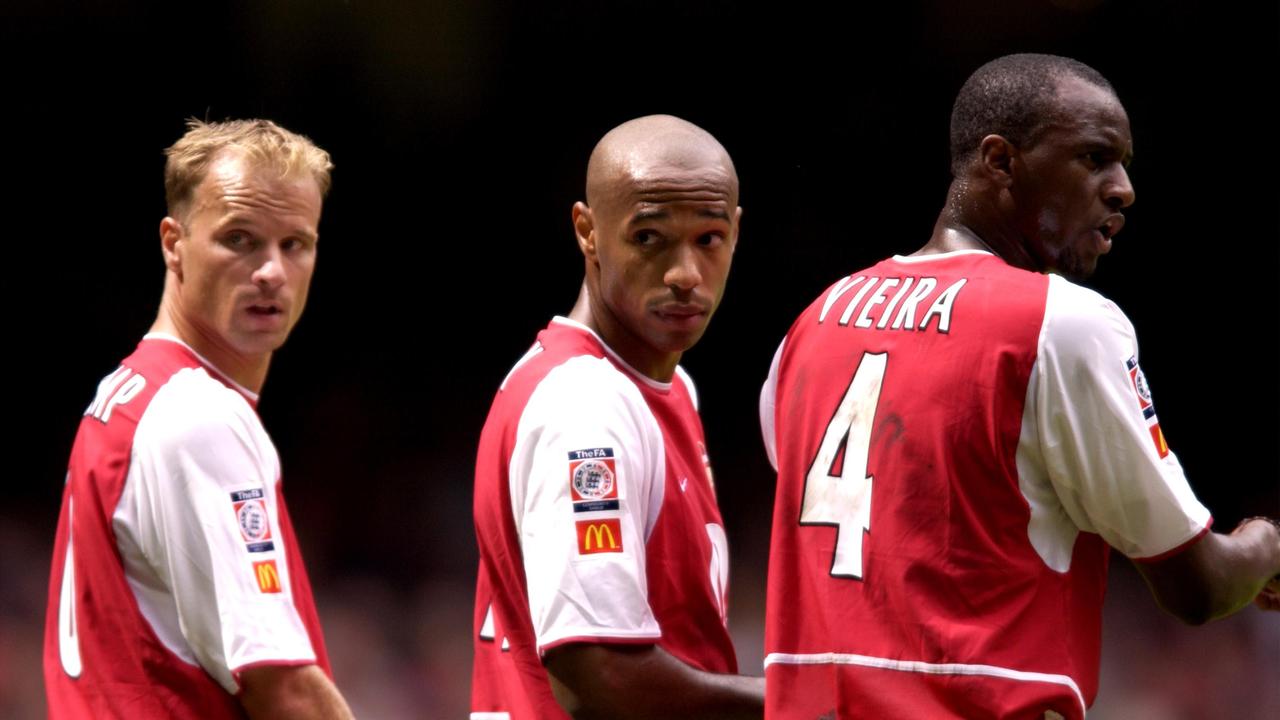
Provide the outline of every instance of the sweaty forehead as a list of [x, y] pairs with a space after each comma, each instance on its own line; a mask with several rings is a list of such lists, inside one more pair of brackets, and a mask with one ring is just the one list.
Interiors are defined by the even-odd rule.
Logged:
[[731, 208], [737, 204], [738, 188], [736, 173], [726, 155], [718, 147], [678, 146], [636, 147], [611, 154], [599, 168], [595, 183], [588, 187], [588, 203], [601, 209], [613, 209], [624, 211], [639, 205], [685, 202], [701, 202], [724, 203]]
[[1076, 77], [1064, 77], [1057, 82], [1052, 120], [1048, 123], [1048, 127], [1076, 132], [1100, 134], [1115, 142], [1128, 146], [1132, 144], [1131, 130], [1127, 113], [1116, 95], [1112, 91]]
[[635, 203], [700, 202], [722, 202], [736, 205], [737, 199], [736, 179], [730, 169], [718, 162], [708, 162], [680, 164], [670, 163], [647, 163], [639, 162], [625, 168], [618, 178], [618, 199]]

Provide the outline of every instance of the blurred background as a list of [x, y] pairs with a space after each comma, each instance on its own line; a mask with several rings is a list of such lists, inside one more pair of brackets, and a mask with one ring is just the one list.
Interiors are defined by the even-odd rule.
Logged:
[[[683, 361], [697, 383], [733, 559], [732, 623], [744, 671], [761, 673], [764, 582], [773, 482], [755, 419], [758, 390], [776, 345], [796, 314], [838, 276], [924, 243], [947, 191], [949, 106], [965, 77], [983, 61], [1012, 51], [1067, 54], [1095, 66], [1114, 83], [1131, 116], [1136, 154], [1131, 173], [1139, 197], [1114, 248], [1089, 284], [1115, 300], [1134, 322], [1165, 435], [1222, 532], [1254, 514], [1280, 515], [1280, 423], [1277, 360], [1280, 261], [1276, 119], [1278, 4], [1099, 0], [934, 1], [849, 4], [694, 2], [438, 2], [307, 0], [186, 4], [9, 0], [0, 11], [0, 58], [3, 62], [4, 269], [0, 276], [6, 331], [3, 449], [10, 468], [0, 501], [0, 718], [44, 718], [40, 652], [52, 539], [70, 444], [97, 382], [128, 354], [154, 318], [161, 287], [162, 150], [182, 134], [184, 118], [269, 117], [330, 150], [337, 166], [323, 218], [321, 252], [307, 314], [273, 364], [259, 410], [280, 450], [291, 508], [317, 595], [338, 684], [363, 718], [465, 718], [469, 693], [470, 629], [476, 556], [470, 506], [474, 447], [495, 388], [550, 316], [570, 309], [582, 275], [568, 212], [581, 193], [587, 155], [600, 135], [626, 118], [658, 112], [677, 114], [707, 128], [729, 148], [740, 172], [745, 218], [727, 296], [707, 336]], [[1280, 617], [1250, 609], [1206, 628], [1185, 628], [1160, 613], [1127, 560], [1116, 559], [1107, 606], [1101, 689], [1091, 719], [1280, 718]]]

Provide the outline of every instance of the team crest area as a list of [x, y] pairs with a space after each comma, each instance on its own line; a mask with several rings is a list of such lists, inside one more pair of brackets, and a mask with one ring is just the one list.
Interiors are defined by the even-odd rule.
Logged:
[[570, 491], [575, 512], [590, 512], [606, 510], [617, 510], [619, 506], [619, 484], [616, 468], [616, 459], [612, 448], [592, 448], [568, 452]]

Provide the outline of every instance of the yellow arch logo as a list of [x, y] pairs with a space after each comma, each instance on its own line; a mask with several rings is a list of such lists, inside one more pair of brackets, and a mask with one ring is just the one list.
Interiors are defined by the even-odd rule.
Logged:
[[275, 560], [268, 560], [253, 563], [255, 575], [260, 591], [264, 593], [278, 593], [282, 592], [282, 588], [278, 571]]
[[576, 522], [579, 554], [591, 554], [605, 552], [623, 552], [620, 523], [620, 519], [608, 519]]

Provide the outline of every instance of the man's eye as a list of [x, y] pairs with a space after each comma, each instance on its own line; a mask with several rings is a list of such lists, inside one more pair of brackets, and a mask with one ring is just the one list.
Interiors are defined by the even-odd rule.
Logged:
[[251, 243], [248, 234], [241, 232], [232, 232], [225, 235], [223, 241], [228, 246], [234, 248], [241, 248], [246, 247]]
[[650, 230], [640, 230], [633, 235], [633, 240], [636, 244], [643, 245], [652, 245], [657, 243], [662, 238], [657, 232]]
[[698, 238], [698, 243], [703, 246], [713, 247], [722, 244], [724, 241], [724, 236], [718, 232], [716, 233], [706, 233]]

